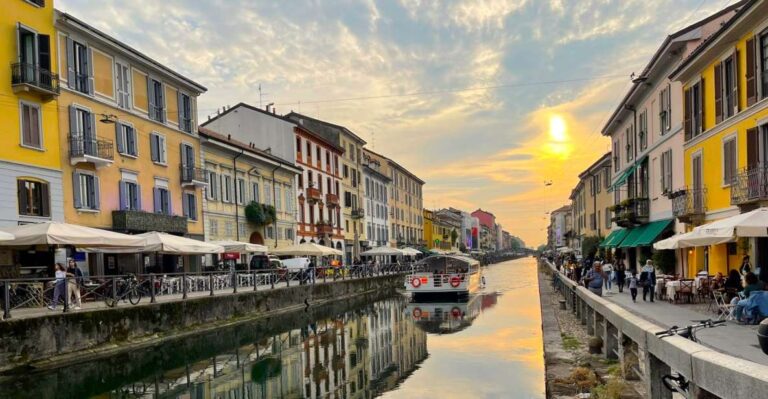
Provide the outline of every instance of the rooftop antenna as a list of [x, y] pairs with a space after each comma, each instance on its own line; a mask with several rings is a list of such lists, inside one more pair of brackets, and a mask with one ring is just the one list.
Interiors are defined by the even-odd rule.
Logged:
[[259, 108], [262, 109], [263, 109], [263, 96], [268, 95], [268, 93], [263, 93], [262, 90], [261, 84], [258, 85], [259, 99]]
[[371, 146], [374, 151], [375, 151], [375, 132], [373, 131], [372, 130], [371, 135], [372, 141]]

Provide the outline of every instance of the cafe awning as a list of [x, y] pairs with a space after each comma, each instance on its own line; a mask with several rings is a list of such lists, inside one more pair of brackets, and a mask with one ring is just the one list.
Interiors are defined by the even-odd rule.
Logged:
[[640, 230], [639, 235], [634, 242], [634, 246], [649, 246], [656, 241], [659, 235], [672, 223], [672, 219], [666, 219], [664, 220], [654, 221], [639, 227]]
[[214, 245], [218, 245], [223, 247], [225, 252], [230, 253], [268, 253], [268, 248], [263, 245], [237, 241], [231, 240], [222, 240], [220, 241], [210, 241], [209, 243]]
[[0, 242], [2, 246], [56, 245], [71, 245], [76, 246], [85, 245], [93, 247], [116, 246], [130, 247], [133, 251], [145, 245], [146, 238], [123, 234], [110, 231], [71, 224], [50, 221], [48, 222], [36, 223], [16, 226], [4, 227], [0, 231], [11, 234], [13, 238]]
[[629, 176], [644, 162], [647, 157], [643, 157], [628, 167], [621, 173], [619, 175], [614, 181], [614, 182], [608, 190], [610, 192], [615, 190], [626, 182]]
[[614, 248], [618, 246], [630, 231], [627, 229], [616, 229], [611, 232], [603, 241], [600, 245], [600, 247], [607, 248]]
[[634, 227], [636, 228], [631, 228], [626, 236], [618, 246], [620, 248], [629, 248], [636, 247], [635, 243], [642, 233], [642, 227]]
[[394, 256], [407, 255], [403, 250], [396, 248], [384, 246], [379, 246], [366, 251], [361, 253], [360, 255], [365, 256]]
[[131, 253], [154, 252], [163, 254], [180, 255], [201, 255], [225, 252], [222, 246], [188, 238], [160, 232], [148, 232], [129, 237], [143, 238], [145, 243], [142, 248], [129, 248], [122, 246], [84, 247], [79, 249], [84, 252], [95, 253]]

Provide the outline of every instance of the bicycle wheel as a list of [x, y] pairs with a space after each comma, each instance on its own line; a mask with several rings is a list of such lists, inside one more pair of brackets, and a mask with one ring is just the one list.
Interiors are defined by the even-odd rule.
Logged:
[[142, 296], [138, 289], [135, 287], [128, 292], [128, 298], [129, 302], [133, 305], [137, 305], [140, 301]]

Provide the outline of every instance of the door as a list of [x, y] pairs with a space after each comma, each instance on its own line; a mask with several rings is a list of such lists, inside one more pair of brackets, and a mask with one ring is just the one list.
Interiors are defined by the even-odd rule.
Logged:
[[[692, 161], [692, 173], [693, 193], [701, 193], [703, 188], [702, 173], [702, 157], [701, 153], [698, 153], [693, 156]], [[703, 209], [703, 196], [699, 195], [695, 195], [693, 199], [693, 209]]]
[[38, 61], [37, 56], [37, 48], [36, 33], [24, 28], [19, 25], [18, 28], [18, 54], [20, 66], [19, 73], [21, 82], [32, 83], [36, 83], [35, 74], [35, 68]]
[[[183, 177], [185, 181], [189, 181], [193, 180], [195, 176], [194, 172], [195, 163], [194, 148], [187, 144], [181, 144], [181, 160], [183, 172]], [[237, 196], [237, 188], [235, 188], [236, 194]]]

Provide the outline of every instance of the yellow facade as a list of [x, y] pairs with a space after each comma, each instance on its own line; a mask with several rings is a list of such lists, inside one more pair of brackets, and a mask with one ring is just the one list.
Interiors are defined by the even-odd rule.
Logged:
[[425, 209], [423, 211], [423, 239], [428, 249], [434, 249], [434, 239], [435, 235], [434, 226], [434, 216], [432, 211]]
[[[766, 35], [768, 4], [759, 2], [738, 13], [733, 24], [721, 30], [714, 40], [710, 40], [704, 48], [681, 66], [675, 73], [675, 77], [683, 83], [684, 91], [689, 92], [697, 85], [703, 86], [703, 132], [687, 134], [684, 152], [684, 176], [687, 187], [694, 187], [694, 158], [701, 156], [701, 185], [707, 191], [703, 201], [707, 213], [705, 223], [737, 214], [758, 206], [765, 205], [765, 199], [759, 195], [749, 200], [732, 199], [747, 186], [746, 170], [756, 166], [748, 164], [748, 129], [765, 129], [768, 122], [768, 93], [758, 88], [762, 84], [759, 67], [755, 72], [756, 99], [748, 104], [747, 69], [747, 41], [754, 39], [758, 44], [762, 35]], [[721, 272], [725, 274], [730, 269], [737, 268], [743, 255], [749, 252], [732, 244], [725, 244], [702, 248], [693, 248], [688, 250], [685, 274], [692, 276], [707, 266], [710, 274]], [[736, 60], [736, 75], [738, 109], [731, 117], [722, 110], [722, 119], [718, 122], [717, 115], [715, 72], [717, 67], [721, 76], [726, 76], [720, 70], [732, 55]], [[726, 151], [725, 142], [735, 139], [735, 178], [732, 182], [726, 181]], [[756, 66], [761, 64], [759, 45], [755, 44]], [[765, 154], [760, 154], [759, 162], [765, 167]], [[722, 80], [722, 93], [726, 90], [725, 81]], [[690, 103], [685, 103], [685, 108], [694, 109]], [[695, 226], [688, 226], [689, 231]], [[762, 20], [757, 22], [755, 17]]]
[[[203, 174], [198, 176], [196, 170], [201, 166], [199, 141], [195, 125], [196, 98], [205, 88], [154, 62], [68, 15], [57, 13], [58, 71], [62, 81], [62, 90], [58, 105], [60, 147], [57, 156], [61, 159], [65, 191], [64, 200], [64, 213], [66, 222], [107, 229], [114, 229], [113, 211], [124, 210], [125, 197], [121, 200], [121, 181], [130, 181], [138, 184], [138, 202], [132, 210], [158, 214], [156, 189], [168, 190], [167, 214], [186, 218], [186, 235], [202, 239], [203, 229], [201, 188], [205, 185]], [[97, 206], [82, 206], [86, 198], [75, 193], [75, 174], [95, 176], [98, 180]], [[164, 95], [157, 109], [162, 116], [152, 119], [148, 113], [148, 75], [158, 82]], [[188, 125], [182, 127], [178, 122], [179, 107], [176, 100], [182, 95], [188, 98], [189, 107], [185, 115]], [[129, 141], [118, 130], [127, 125], [135, 134], [133, 150], [128, 150], [128, 144], [121, 150], [119, 142]], [[72, 62], [75, 45], [82, 47], [91, 65]], [[94, 137], [79, 139], [89, 129], [82, 126], [81, 115], [90, 115]], [[84, 69], [81, 77], [73, 80], [75, 68]], [[121, 98], [121, 83], [126, 81], [127, 95]], [[82, 142], [93, 143], [93, 149], [84, 148]], [[158, 140], [156, 154], [151, 139]], [[117, 77], [124, 67], [125, 79]], [[85, 86], [78, 86], [79, 78]], [[183, 154], [190, 160], [182, 161]], [[92, 87], [86, 84], [89, 77]], [[89, 156], [78, 156], [90, 152]]]
[[[43, 40], [50, 44], [50, 64], [48, 72], [57, 71], [57, 50], [55, 44], [55, 33], [53, 23], [53, 9], [52, 2], [48, 0], [42, 8], [25, 0], [10, 0], [3, 2], [2, 28], [4, 40], [0, 41], [0, 59], [4, 60], [0, 73], [0, 126], [4, 133], [4, 145], [0, 146], [0, 158], [4, 161], [58, 170], [61, 164], [58, 149], [60, 145], [58, 133], [59, 128], [56, 96], [35, 90], [35, 83], [28, 86], [13, 84], [14, 67], [10, 66], [20, 62], [22, 50], [19, 46], [20, 29], [34, 33], [38, 48]], [[41, 146], [37, 147], [24, 145], [22, 141], [21, 124], [21, 102], [26, 102], [40, 107]], [[27, 69], [30, 73], [23, 73], [22, 81], [34, 81], [35, 74], [32, 69]], [[39, 62], [26, 64], [31, 68], [33, 64], [40, 67], [40, 55], [36, 55]]]

